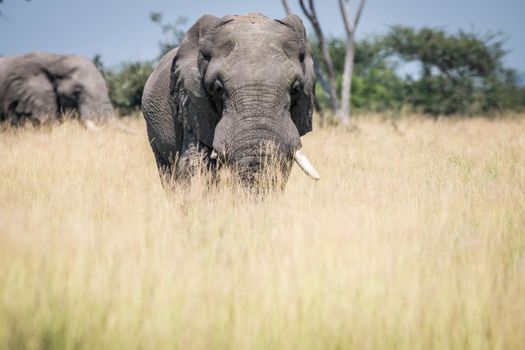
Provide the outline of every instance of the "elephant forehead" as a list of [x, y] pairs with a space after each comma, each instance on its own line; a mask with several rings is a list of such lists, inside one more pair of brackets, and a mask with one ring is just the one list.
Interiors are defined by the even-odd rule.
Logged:
[[237, 15], [226, 17], [232, 19], [237, 22], [244, 23], [256, 24], [259, 23], [266, 23], [271, 22], [271, 19], [264, 15], [260, 13], [247, 13], [249, 14], [241, 15]]
[[303, 50], [304, 44], [301, 38], [288, 29], [273, 23], [258, 23], [242, 22], [234, 25], [217, 28], [215, 32], [205, 38], [201, 43], [201, 49], [212, 52], [214, 56], [226, 56], [232, 53], [239, 55], [252, 55], [263, 56], [270, 55], [275, 57], [281, 54], [288, 57]]
[[254, 39], [269, 40], [277, 42], [290, 39], [288, 38], [294, 34], [287, 28], [274, 21], [258, 22], [255, 23], [243, 21], [232, 21], [226, 25], [218, 27], [216, 33], [219, 37], [234, 38], [238, 38], [239, 40], [248, 39]]

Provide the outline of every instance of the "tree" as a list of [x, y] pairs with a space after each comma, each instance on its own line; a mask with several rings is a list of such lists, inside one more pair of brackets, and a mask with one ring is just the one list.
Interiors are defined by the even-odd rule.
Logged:
[[[0, 0], [0, 4], [2, 4], [4, 1], [5, 0]], [[2, 13], [0, 10], [0, 15], [1, 17]], [[24, 0], [28, 2], [31, 0]]]
[[[313, 0], [308, 0], [308, 7], [305, 5], [304, 0], [300, 0], [299, 2], [303, 12], [311, 24], [315, 33], [320, 54], [321, 59], [323, 63], [325, 71], [328, 76], [328, 84], [326, 84], [326, 88], [328, 96], [330, 108], [335, 114], [339, 109], [339, 105], [336, 92], [336, 87], [337, 81], [332, 61], [321, 26], [318, 20], [316, 11]], [[323, 81], [324, 76], [319, 68], [318, 70], [318, 77]]]
[[[325, 78], [320, 66], [319, 66], [317, 57], [314, 56], [313, 59], [314, 70], [316, 74], [319, 83], [325, 94], [330, 95], [330, 87]], [[324, 123], [324, 113], [319, 103], [317, 97], [315, 100], [315, 110], [319, 113], [320, 119], [321, 124]], [[287, 16], [292, 14], [291, 9], [287, 0], [281, 0]]]
[[287, 0], [282, 0], [282, 3], [286, 13], [286, 15], [291, 15], [292, 13], [292, 12], [289, 5]]
[[[149, 61], [139, 61], [125, 62], [116, 67], [109, 69], [104, 66], [100, 55], [96, 55], [93, 59], [94, 63], [104, 76], [107, 82], [110, 98], [114, 106], [121, 114], [126, 115], [140, 108], [143, 90], [146, 82], [153, 69], [153, 62]], [[179, 17], [172, 23], [164, 23], [162, 13], [150, 13], [150, 19], [161, 27], [164, 37], [159, 43], [160, 50], [159, 59], [173, 48], [179, 46], [185, 35], [185, 31], [181, 28], [186, 22], [186, 17]]]
[[[354, 59], [350, 103], [354, 109], [364, 111], [375, 111], [398, 110], [405, 104], [404, 88], [404, 82], [396, 73], [396, 62], [388, 58], [388, 51], [384, 47], [381, 35], [354, 42]], [[327, 39], [328, 50], [332, 60], [337, 80], [337, 94], [341, 95], [346, 52], [346, 38], [335, 38]], [[313, 50], [314, 57], [319, 57], [319, 49], [314, 45]], [[318, 94], [320, 101], [326, 103], [323, 94]]]
[[355, 33], [365, 4], [365, 0], [360, 0], [356, 14], [352, 21], [350, 17], [349, 0], [339, 0], [340, 11], [342, 15], [346, 33], [346, 51], [343, 78], [343, 84], [341, 96], [341, 108], [339, 117], [344, 124], [348, 124], [350, 115], [350, 106], [351, 88], [353, 68], [354, 58], [354, 49]]
[[474, 114], [509, 108], [516, 103], [517, 99], [512, 102], [510, 96], [517, 95], [517, 77], [514, 71], [505, 68], [502, 61], [507, 51], [503, 50], [504, 40], [500, 34], [489, 33], [482, 35], [477, 33], [460, 31], [451, 35], [442, 29], [430, 28], [415, 29], [403, 26], [393, 26], [388, 34], [384, 36], [383, 45], [391, 54], [406, 62], [416, 62], [420, 65], [419, 79], [407, 78], [406, 95], [413, 106], [425, 113], [436, 115], [441, 114], [447, 115], [454, 114]]
[[153, 70], [153, 63], [145, 61], [147, 62], [128, 62], [122, 63], [118, 69], [106, 71], [106, 76], [110, 97], [114, 107], [118, 109], [121, 114], [126, 115], [136, 110], [140, 109], [141, 105], [142, 95], [146, 81]]
[[156, 12], [151, 12], [150, 17], [151, 21], [159, 25], [164, 35], [164, 39], [159, 42], [160, 51], [159, 58], [163, 57], [166, 53], [170, 51], [174, 48], [179, 46], [183, 39], [186, 31], [182, 28], [186, 25], [187, 21], [187, 17], [181, 16], [177, 17], [173, 23], [164, 23], [162, 13]]
[[105, 75], [105, 68], [103, 62], [102, 57], [100, 54], [96, 54], [93, 58], [92, 61], [96, 68], [104, 75]]
[[96, 55], [92, 60], [95, 65], [103, 75], [106, 81], [111, 102], [121, 115], [127, 115], [141, 108], [141, 103], [142, 95], [146, 81], [153, 70], [153, 65], [150, 61], [140, 62], [126, 62], [122, 63], [117, 67], [109, 69], [104, 66], [102, 59], [100, 55]]
[[[333, 112], [337, 114], [339, 118], [344, 124], [348, 124], [350, 113], [350, 103], [354, 54], [354, 48], [355, 34], [366, 0], [360, 0], [354, 19], [352, 21], [349, 5], [349, 0], [338, 0], [340, 10], [343, 21], [346, 34], [346, 46], [345, 61], [343, 75], [343, 84], [340, 97], [341, 105], [340, 105], [337, 96], [337, 80], [331, 56], [328, 49], [327, 42], [318, 19], [316, 9], [313, 0], [309, 0], [307, 5], [304, 0], [300, 0], [299, 3], [304, 14], [308, 19], [314, 30], [316, 37], [321, 59], [328, 77], [328, 82], [326, 90], [329, 97], [330, 107]], [[287, 2], [283, 0], [283, 4], [288, 12]], [[319, 74], [321, 80], [325, 79], [323, 74]]]

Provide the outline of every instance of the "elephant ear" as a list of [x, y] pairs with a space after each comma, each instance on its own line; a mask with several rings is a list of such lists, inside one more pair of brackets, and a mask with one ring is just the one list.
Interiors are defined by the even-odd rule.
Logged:
[[303, 43], [303, 50], [300, 59], [304, 77], [304, 84], [303, 89], [299, 97], [291, 108], [291, 113], [292, 119], [299, 132], [301, 137], [312, 130], [312, 116], [315, 103], [315, 89], [316, 79], [313, 60], [310, 46], [306, 35], [306, 31], [302, 21], [297, 15], [289, 15], [285, 18], [277, 21], [293, 29]]
[[[170, 90], [173, 100], [173, 111], [176, 119], [175, 123], [181, 125], [184, 129], [192, 132], [197, 139], [208, 147], [212, 147], [213, 141], [214, 130], [220, 118], [219, 114], [215, 109], [205, 89], [203, 81], [198, 65], [200, 53], [199, 48], [199, 39], [205, 36], [207, 32], [218, 25], [222, 20], [214, 16], [204, 15], [189, 29], [174, 58], [171, 69], [170, 86]], [[177, 138], [182, 137], [177, 134]]]
[[56, 117], [58, 110], [54, 88], [45, 72], [41, 72], [32, 68], [18, 67], [13, 70], [6, 79], [6, 94], [4, 98], [2, 109], [7, 119], [14, 123], [20, 122], [27, 119], [43, 122]]

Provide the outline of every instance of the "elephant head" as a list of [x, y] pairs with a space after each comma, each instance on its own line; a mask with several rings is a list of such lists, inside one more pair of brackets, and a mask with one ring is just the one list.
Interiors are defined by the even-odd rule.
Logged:
[[82, 119], [103, 119], [113, 116], [113, 109], [110, 100], [106, 83], [102, 75], [91, 61], [81, 56], [72, 55], [63, 56], [48, 68], [55, 87], [60, 108], [65, 109], [71, 109], [77, 112]]
[[210, 157], [223, 164], [233, 165], [243, 181], [253, 182], [257, 175], [263, 171], [269, 159], [278, 161], [271, 164], [286, 182], [294, 158], [306, 173], [316, 180], [320, 177], [302, 152], [300, 137], [312, 130], [312, 115], [315, 96], [315, 77], [312, 58], [304, 27], [299, 17], [291, 15], [282, 20], [272, 20], [260, 14], [249, 14], [242, 16], [228, 16], [221, 19], [211, 16], [203, 16], [189, 29], [183, 42], [177, 51], [172, 64], [170, 89], [173, 97], [176, 123], [182, 127], [176, 130], [181, 147], [185, 145], [183, 133], [190, 133], [211, 152]]
[[84, 57], [71, 55], [58, 55], [42, 52], [35, 52], [21, 56], [0, 58], [0, 120], [5, 119], [14, 123], [18, 123], [28, 120], [42, 123], [51, 119], [55, 119], [68, 110], [78, 114], [82, 120], [97, 118], [104, 119], [113, 116], [113, 112], [104, 78], [91, 61]]

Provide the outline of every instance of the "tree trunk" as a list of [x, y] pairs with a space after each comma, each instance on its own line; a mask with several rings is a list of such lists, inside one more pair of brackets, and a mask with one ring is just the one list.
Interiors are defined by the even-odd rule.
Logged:
[[285, 10], [287, 16], [292, 14], [292, 12], [289, 5], [287, 0], [282, 0], [282, 3]]
[[354, 44], [353, 35], [348, 35], [346, 43], [346, 50], [344, 66], [343, 79], [342, 89], [341, 96], [341, 108], [339, 112], [339, 116], [342, 123], [346, 125], [349, 121], [351, 110], [351, 90], [353, 70], [354, 54]]
[[335, 71], [334, 70], [333, 65], [321, 26], [318, 20], [313, 0], [308, 0], [308, 7], [305, 5], [304, 0], [300, 0], [299, 2], [303, 12], [310, 22], [313, 28], [317, 38], [322, 61], [327, 74], [328, 82], [328, 96], [330, 104], [330, 109], [335, 113], [339, 110], [339, 106], [337, 96], [336, 84], [337, 84]]
[[322, 54], [325, 65], [328, 72], [329, 80], [329, 97], [331, 108], [335, 113], [339, 108], [337, 97], [337, 81], [335, 73], [333, 69], [333, 65], [331, 63], [331, 59], [327, 47], [323, 44], [322, 50]]
[[352, 23], [350, 19], [350, 15], [349, 0], [339, 0], [339, 5], [345, 28], [347, 35], [345, 60], [343, 76], [343, 84], [341, 94], [341, 100], [342, 106], [338, 114], [340, 121], [344, 124], [348, 124], [350, 116], [351, 94], [352, 76], [353, 72], [354, 50], [354, 35], [360, 19], [366, 0], [360, 0], [356, 15]]

